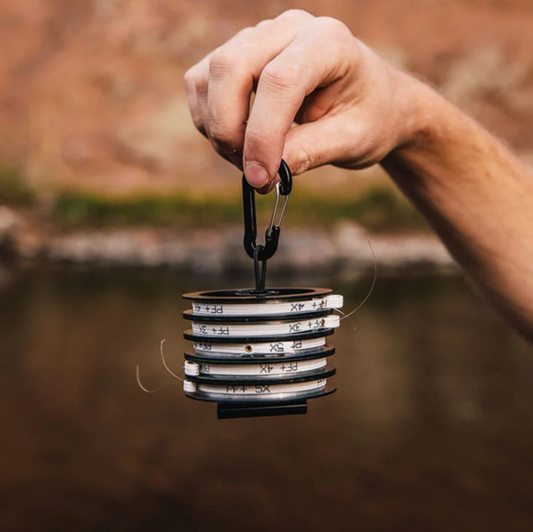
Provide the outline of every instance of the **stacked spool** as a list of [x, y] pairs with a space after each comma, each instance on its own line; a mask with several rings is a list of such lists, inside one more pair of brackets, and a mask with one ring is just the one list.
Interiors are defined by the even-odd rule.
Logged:
[[[333, 310], [342, 308], [343, 298], [328, 289], [300, 288], [277, 288], [260, 294], [250, 290], [232, 290], [185, 293], [184, 298], [192, 301], [192, 308], [184, 312], [184, 318], [191, 321], [191, 328], [184, 333], [185, 338], [193, 342], [193, 351], [185, 353], [185, 371], [184, 391], [187, 396], [199, 400], [219, 403], [219, 417], [243, 417], [240, 415], [221, 415], [221, 409], [250, 412], [255, 409], [255, 415], [267, 415], [277, 413], [285, 406], [306, 405], [307, 399], [323, 396], [335, 391], [327, 380], [334, 375], [335, 369], [328, 361], [335, 351], [326, 340], [340, 324], [339, 316]], [[299, 413], [296, 407], [285, 413]], [[264, 413], [257, 414], [258, 409]]]

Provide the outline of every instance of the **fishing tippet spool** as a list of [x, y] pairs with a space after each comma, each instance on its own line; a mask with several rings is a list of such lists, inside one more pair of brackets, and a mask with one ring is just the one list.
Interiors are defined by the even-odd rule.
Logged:
[[[340, 324], [340, 318], [333, 310], [342, 308], [343, 298], [328, 289], [306, 288], [265, 288], [266, 261], [274, 255], [278, 246], [281, 222], [292, 186], [292, 175], [283, 160], [279, 172], [281, 180], [276, 186], [276, 201], [264, 245], [257, 244], [254, 190], [243, 177], [243, 194], [245, 221], [244, 247], [249, 256], [254, 259], [256, 285], [254, 289], [218, 290], [184, 294], [184, 298], [192, 301], [192, 309], [184, 311], [184, 318], [191, 322], [191, 328], [184, 333], [185, 338], [193, 342], [193, 351], [185, 353], [185, 371], [184, 392], [190, 398], [218, 403], [218, 418], [228, 418], [307, 413], [307, 399], [324, 396], [335, 391], [328, 380], [336, 371], [328, 360], [336, 351], [325, 341]], [[281, 194], [285, 197], [279, 218], [275, 220]]]

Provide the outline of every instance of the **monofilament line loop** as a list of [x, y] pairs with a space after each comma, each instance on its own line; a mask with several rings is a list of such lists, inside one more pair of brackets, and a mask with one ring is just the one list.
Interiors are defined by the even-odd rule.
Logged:
[[356, 312], [365, 304], [372, 294], [376, 284], [378, 271], [377, 268], [377, 262], [375, 254], [371, 243], [369, 239], [367, 239], [368, 244], [370, 248], [373, 257], [374, 271], [374, 275], [372, 283], [368, 293], [360, 304], [353, 310], [349, 314], [345, 314], [340, 311], [343, 316], [341, 319], [341, 321], [352, 316]]
[[148, 393], [154, 393], [160, 390], [166, 386], [168, 384], [163, 384], [163, 385], [155, 389], [151, 390], [147, 388], [141, 383], [140, 376], [140, 368], [138, 364], [136, 367], [136, 380], [139, 387], [143, 392]]
[[[169, 383], [166, 383], [157, 388], [152, 390], [145, 387], [142, 383], [140, 377], [140, 368], [138, 364], [136, 367], [136, 380], [138, 385], [140, 389], [146, 393], [154, 393], [160, 390], [165, 387]], [[169, 367], [165, 360], [163, 346], [166, 340], [164, 338], [160, 343], [160, 353], [163, 365], [167, 372], [175, 378], [183, 382], [184, 382], [184, 379], [175, 374]]]
[[169, 374], [173, 376], [175, 378], [183, 382], [185, 380], [179, 376], [172, 371], [169, 367], [165, 359], [163, 346], [166, 340], [162, 339], [160, 345], [160, 353], [163, 365]]

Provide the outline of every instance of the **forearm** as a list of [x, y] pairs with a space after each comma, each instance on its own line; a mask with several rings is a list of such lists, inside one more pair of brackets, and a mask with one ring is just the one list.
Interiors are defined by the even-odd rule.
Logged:
[[533, 341], [533, 242], [529, 237], [533, 221], [533, 178], [528, 168], [479, 126], [426, 86], [393, 67], [355, 38], [343, 23], [327, 17], [315, 17], [303, 11], [291, 10], [275, 18], [243, 30], [190, 69], [184, 78], [193, 122], [223, 157], [243, 169], [249, 183], [265, 193], [273, 188], [282, 157], [296, 175], [326, 163], [354, 169], [381, 163], [430, 221], [454, 255], [499, 309]]
[[500, 143], [476, 123], [427, 87], [415, 81], [414, 96], [417, 102], [413, 117], [414, 133], [407, 142], [390, 153], [381, 163], [400, 187], [426, 217], [454, 256], [498, 309], [529, 338], [533, 341], [533, 239], [531, 235], [533, 224], [533, 176], [531, 170]]

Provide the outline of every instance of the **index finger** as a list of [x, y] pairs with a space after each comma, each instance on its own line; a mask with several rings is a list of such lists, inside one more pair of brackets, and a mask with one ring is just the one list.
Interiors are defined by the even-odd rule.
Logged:
[[316, 29], [311, 24], [308, 31], [298, 35], [296, 39], [267, 65], [260, 74], [256, 95], [245, 132], [244, 151], [245, 174], [252, 185], [264, 184], [265, 172], [270, 182], [274, 179], [280, 164], [286, 137], [305, 98], [318, 87], [329, 84], [339, 77], [337, 66], [336, 54], [316, 38]]

